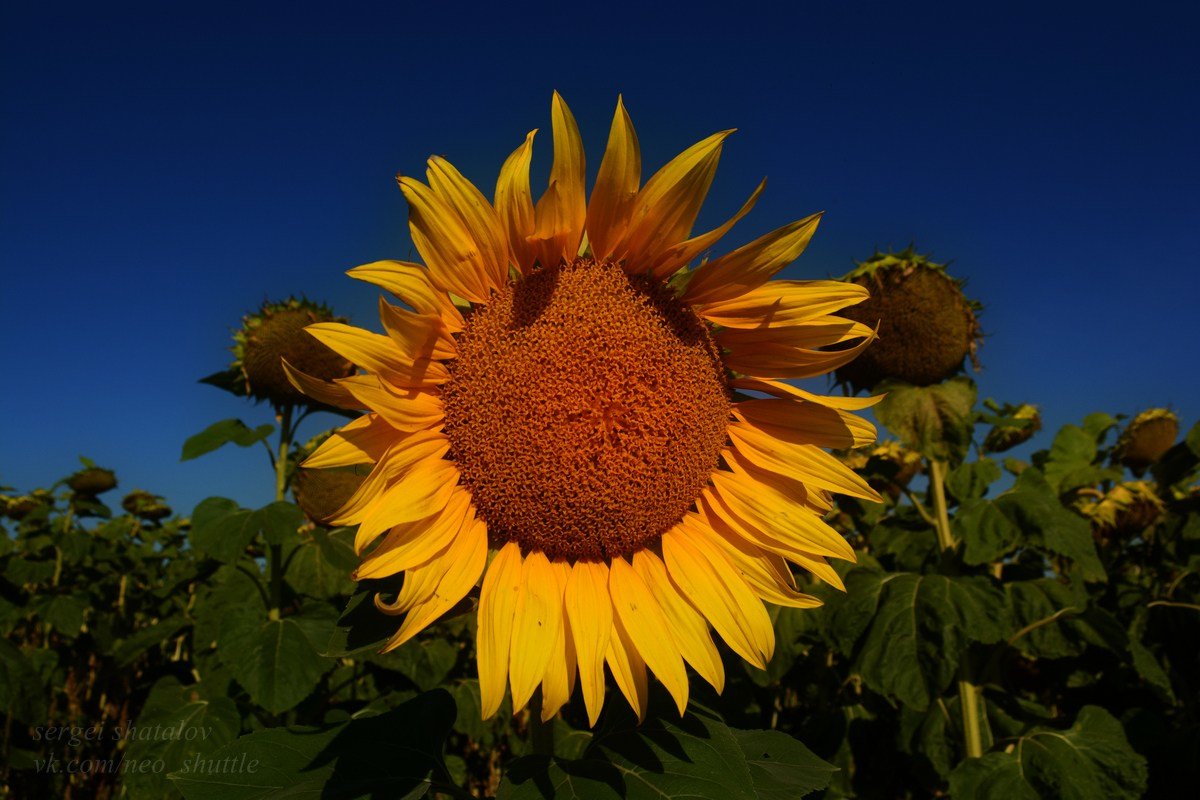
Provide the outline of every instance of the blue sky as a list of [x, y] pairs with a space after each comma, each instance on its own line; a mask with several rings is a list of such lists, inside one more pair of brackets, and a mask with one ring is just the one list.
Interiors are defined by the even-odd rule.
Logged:
[[[700, 225], [720, 222], [768, 175], [767, 193], [727, 241], [738, 243], [819, 209], [827, 212], [813, 244], [785, 277], [839, 276], [878, 247], [917, 245], [969, 280], [969, 293], [986, 303], [981, 394], [1041, 404], [1050, 429], [1099, 409], [1115, 414], [1168, 403], [1190, 424], [1200, 416], [1200, 360], [1191, 330], [1200, 297], [1195, 232], [1200, 230], [1200, 62], [1193, 38], [1200, 16], [1196, 4], [871, 4], [637, 4], [355, 4], [349, 11], [305, 11], [302, 4], [65, 4], [5, 3], [0, 20], [0, 332], [6, 363], [0, 402], [0, 484], [32, 489], [75, 470], [80, 453], [117, 470], [123, 486], [161, 492], [182, 512], [210, 494], [258, 505], [270, 500], [272, 484], [262, 450], [222, 450], [194, 462], [178, 462], [183, 439], [214, 421], [235, 415], [257, 425], [270, 414], [195, 381], [228, 364], [229, 332], [261, 300], [302, 293], [330, 303], [361, 326], [375, 327], [376, 293], [342, 273], [361, 262], [414, 256], [395, 173], [420, 173], [429, 154], [444, 154], [489, 194], [502, 160], [534, 126], [549, 131], [550, 92], [562, 91], [581, 123], [594, 176], [618, 92], [623, 93], [641, 140], [647, 175], [682, 148], [717, 130], [736, 126]], [[551, 160], [548, 135], [535, 151], [535, 187]]]

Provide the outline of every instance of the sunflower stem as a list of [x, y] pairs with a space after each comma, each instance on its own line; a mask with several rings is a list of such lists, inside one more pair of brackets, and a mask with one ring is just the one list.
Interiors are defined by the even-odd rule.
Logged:
[[547, 721], [542, 721], [542, 702], [541, 691], [536, 691], [531, 699], [529, 707], [529, 740], [530, 748], [533, 754], [550, 756], [554, 756], [554, 733], [553, 720]]
[[936, 519], [936, 528], [939, 544], [943, 551], [953, 549], [955, 544], [951, 530], [944, 487], [945, 471], [945, 464], [938, 459], [930, 459], [930, 482], [933, 496]]
[[[288, 480], [287, 468], [292, 436], [292, 406], [288, 404], [277, 410], [277, 421], [280, 427], [278, 454], [274, 460], [276, 485], [275, 498], [277, 502], [285, 499]], [[282, 545], [272, 544], [269, 549], [270, 612], [273, 619], [279, 617], [282, 602], [283, 562]]]
[[[973, 682], [971, 667], [965, 655], [959, 669], [958, 688], [963, 725], [964, 748], [967, 758], [980, 758], [983, 754], [983, 738], [980, 720], [979, 689]], [[943, 552], [954, 549], [955, 542], [950, 526], [944, 483], [946, 468], [944, 462], [931, 458], [929, 462], [931, 492], [933, 497], [936, 528], [940, 548]]]

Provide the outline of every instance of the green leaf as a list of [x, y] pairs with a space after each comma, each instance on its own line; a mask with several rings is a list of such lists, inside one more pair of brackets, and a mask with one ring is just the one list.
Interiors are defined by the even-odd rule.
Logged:
[[350, 577], [358, 563], [359, 559], [353, 548], [354, 530], [343, 528], [328, 532], [318, 527], [312, 529], [289, 555], [285, 577], [289, 584], [299, 592], [315, 597], [325, 598], [351, 594], [356, 587]]
[[964, 544], [963, 561], [970, 565], [977, 565], [998, 561], [1018, 547], [1021, 539], [1021, 530], [1001, 512], [992, 501], [977, 499], [965, 503], [959, 508], [952, 521], [953, 534]]
[[458, 648], [443, 639], [430, 639], [428, 640], [411, 640], [390, 653], [372, 659], [372, 662], [395, 670], [411, 680], [420, 690], [427, 691], [436, 687], [444, 681], [457, 662]]
[[226, 563], [234, 562], [243, 555], [246, 548], [261, 531], [268, 544], [283, 544], [299, 540], [297, 530], [303, 523], [303, 514], [295, 504], [279, 500], [257, 510], [243, 509], [234, 501], [226, 498], [210, 497], [201, 502], [193, 512], [190, 541], [198, 551]]
[[265, 800], [269, 798], [302, 797], [354, 798], [359, 797], [420, 797], [427, 791], [430, 772], [442, 763], [441, 750], [455, 718], [454, 702], [445, 691], [434, 691], [418, 696], [384, 713], [325, 728], [274, 728], [246, 735], [204, 756], [204, 762], [232, 765], [224, 771], [203, 771], [204, 764], [171, 773], [169, 777], [188, 800]]
[[203, 431], [187, 439], [183, 446], [181, 460], [185, 461], [193, 459], [217, 449], [231, 442], [242, 447], [249, 447], [269, 436], [274, 430], [274, 425], [266, 424], [251, 429], [240, 420], [232, 418], [214, 423]]
[[397, 576], [392, 578], [359, 581], [354, 592], [338, 620], [324, 651], [327, 656], [338, 658], [364, 656], [378, 651], [397, 630], [396, 619], [382, 613], [374, 606], [373, 599], [377, 592], [394, 596], [399, 589], [401, 579]]
[[165, 644], [189, 625], [188, 620], [179, 613], [170, 617], [139, 629], [129, 636], [117, 643], [113, 655], [118, 666], [126, 667], [132, 664], [152, 646]]
[[554, 800], [614, 798], [633, 800], [663, 800], [667, 798], [721, 798], [725, 800], [791, 800], [827, 786], [835, 768], [815, 756], [795, 739], [776, 731], [740, 731], [729, 728], [713, 713], [694, 704], [683, 719], [676, 720], [671, 712], [653, 716], [641, 726], [626, 709], [610, 713], [580, 759], [551, 759], [539, 756], [519, 758], [511, 764], [497, 794], [498, 800]]
[[960, 376], [938, 384], [925, 387], [917, 387], [906, 384], [890, 384], [881, 388], [888, 392], [887, 397], [874, 408], [876, 416], [885, 426], [908, 446], [926, 457], [956, 463], [962, 461], [970, 447], [973, 430], [973, 408], [976, 397], [976, 387], [970, 379]]
[[1066, 730], [1044, 727], [1035, 728], [1021, 737], [1004, 752], [996, 752], [962, 762], [949, 777], [952, 797], [976, 800], [1084, 800], [1128, 798], [1132, 800], [1141, 797], [1146, 788], [1147, 772], [1145, 759], [1130, 747], [1120, 723], [1106, 711], [1096, 706], [1085, 706], [1080, 712], [1074, 725]]
[[279, 713], [293, 707], [310, 694], [324, 673], [333, 667], [334, 662], [319, 655], [319, 646], [310, 639], [312, 629], [307, 620], [288, 617], [274, 620], [265, 618], [265, 611], [256, 601], [240, 613], [230, 613], [221, 624], [218, 639], [218, 651], [223, 662], [231, 668], [237, 680], [249, 693], [254, 702], [273, 713]]
[[69, 638], [73, 638], [80, 632], [85, 620], [85, 616], [90, 604], [86, 595], [50, 595], [52, 596], [38, 598], [33, 605], [40, 617], [53, 628]]
[[[162, 770], [130, 770], [124, 774], [122, 785], [132, 798], [158, 798], [179, 796], [165, 774], [181, 769], [190, 762], [194, 764], [196, 757], [210, 752], [236, 738], [241, 728], [241, 717], [234, 701], [226, 697], [204, 698], [198, 686], [183, 687], [174, 677], [164, 677], [155, 683], [134, 725], [116, 731], [116, 735], [130, 742], [124, 756], [128, 762], [162, 762]], [[153, 731], [149, 737], [138, 734]]]
[[945, 487], [953, 497], [961, 503], [984, 496], [989, 486], [1000, 478], [1002, 473], [998, 464], [990, 458], [982, 458], [976, 461], [963, 464], [947, 473]]
[[30, 725], [40, 724], [45, 718], [46, 708], [46, 697], [36, 669], [20, 648], [0, 636], [0, 708], [5, 714]]
[[789, 800], [826, 787], [836, 768], [819, 758], [796, 739], [776, 731], [731, 729], [746, 759], [755, 793], [759, 800]]
[[1037, 470], [1030, 468], [1022, 473], [1013, 488], [997, 497], [994, 503], [1024, 534], [1032, 546], [1067, 558], [1073, 561], [1080, 570], [1083, 578], [1088, 581], [1105, 581], [1107, 576], [1096, 550], [1089, 523], [1061, 505], [1055, 493]]
[[[854, 569], [846, 579], [849, 595], [862, 594], [853, 612], [857, 618], [843, 630], [862, 629], [864, 616], [868, 621], [855, 649], [854, 668], [871, 688], [917, 710], [925, 710], [949, 685], [970, 642], [993, 643], [1003, 638], [1007, 628], [1007, 613], [1003, 594], [988, 578], [887, 573]], [[837, 612], [846, 615], [848, 605], [843, 605]]]
[[238, 560], [245, 552], [246, 548], [258, 533], [259, 521], [252, 510], [241, 508], [234, 500], [218, 497], [211, 497], [202, 501], [193, 512], [189, 540], [194, 548], [200, 553], [226, 563]]
[[1057, 433], [1049, 452], [1041, 465], [1047, 482], [1057, 495], [1080, 487], [1093, 485], [1105, 479], [1120, 479], [1122, 473], [1095, 463], [1098, 451], [1095, 435], [1077, 426], [1067, 424]]
[[1012, 643], [1021, 653], [1030, 658], [1064, 658], [1078, 655], [1083, 652], [1087, 644], [1076, 625], [1069, 623], [1086, 609], [1087, 595], [1082, 596], [1067, 585], [1053, 579], [1042, 578], [1034, 580], [1009, 582], [1005, 586], [1014, 618], [1014, 624], [1022, 631], [1029, 629]]
[[249, 397], [247, 389], [245, 376], [239, 368], [231, 368], [209, 375], [199, 380], [200, 383], [208, 384], [240, 397]]
[[266, 542], [270, 545], [282, 545], [294, 543], [298, 538], [298, 529], [306, 522], [302, 511], [296, 504], [285, 501], [277, 501], [260, 509], [256, 512], [258, 524]]

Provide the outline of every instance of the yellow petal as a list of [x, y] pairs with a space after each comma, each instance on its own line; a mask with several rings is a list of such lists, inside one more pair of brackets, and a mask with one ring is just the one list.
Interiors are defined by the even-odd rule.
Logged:
[[[359, 410], [367, 408], [366, 404], [354, 397], [348, 388], [347, 383], [339, 383], [321, 380], [296, 369], [285, 359], [281, 359], [281, 364], [289, 382], [304, 395], [320, 403], [337, 408], [352, 410]], [[370, 378], [374, 382], [378, 381], [374, 378]]]
[[575, 257], [583, 235], [587, 211], [585, 190], [586, 168], [584, 148], [576, 120], [558, 92], [554, 92], [552, 100], [552, 128], [554, 143], [554, 159], [550, 174], [548, 191], [538, 202], [535, 211], [539, 261], [548, 266], [557, 264], [561, 257], [569, 261]]
[[432, 596], [412, 608], [398, 631], [389, 641], [384, 651], [400, 646], [458, 604], [477, 583], [485, 565], [487, 552], [487, 539], [486, 526], [482, 520], [476, 518], [470, 526], [464, 527], [441, 559], [444, 571]]
[[822, 214], [814, 214], [763, 236], [726, 255], [709, 262], [698, 269], [691, 279], [683, 296], [686, 303], [705, 304], [738, 297], [760, 286], [793, 261], [803, 252], [817, 227]]
[[681, 715], [685, 712], [688, 696], [688, 680], [681, 655], [672, 635], [667, 617], [645, 582], [625, 559], [618, 557], [612, 560], [609, 584], [614, 609], [642, 659], [670, 692]]
[[612, 620], [612, 630], [609, 637], [606, 655], [606, 661], [619, 688], [635, 712], [640, 723], [644, 719], [648, 703], [648, 688], [646, 668], [628, 633], [623, 626], [619, 616], [614, 614]]
[[495, 206], [504, 228], [514, 262], [523, 274], [530, 272], [536, 253], [528, 240], [535, 232], [535, 218], [530, 185], [529, 173], [532, 155], [532, 143], [537, 130], [528, 133], [524, 143], [513, 152], [504, 163], [500, 171], [495, 192]]
[[407, 353], [401, 351], [391, 337], [374, 333], [340, 323], [317, 323], [306, 327], [304, 330], [338, 354], [357, 365], [373, 373], [394, 386], [415, 387], [431, 386], [449, 380], [449, 373], [444, 364], [431, 360], [423, 354]]
[[727, 432], [738, 453], [759, 468], [789, 477], [810, 485], [875, 502], [881, 502], [880, 496], [864, 479], [832, 455], [813, 445], [798, 444], [782, 441], [750, 425], [735, 421], [727, 427]]
[[488, 264], [473, 236], [456, 212], [430, 188], [410, 177], [401, 177], [398, 182], [410, 208], [409, 221], [411, 238], [427, 265], [435, 284], [442, 289], [456, 294], [474, 303], [487, 303], [495, 279], [488, 271]]
[[586, 228], [594, 257], [599, 261], [606, 260], [625, 233], [640, 184], [641, 160], [639, 144], [632, 123], [620, 97], [619, 97], [606, 148], [587, 209]]
[[689, 532], [687, 524], [680, 524], [661, 537], [664, 560], [672, 580], [684, 596], [702, 613], [731, 648], [749, 662], [762, 670], [770, 658], [774, 647], [774, 631], [769, 617], [761, 601], [738, 574], [725, 556]]
[[707, 250], [728, 233], [730, 229], [753, 208], [766, 185], [765, 177], [736, 214], [720, 226], [706, 233], [689, 239], [664, 251], [651, 266], [652, 273], [659, 278], [666, 278]]
[[415, 390], [391, 390], [380, 383], [377, 378], [372, 383], [366, 381], [342, 383], [356, 400], [379, 415], [389, 424], [400, 431], [415, 431], [441, 426], [444, 422], [444, 408], [439, 397], [432, 393]]
[[773, 280], [736, 297], [695, 306], [701, 316], [717, 325], [728, 328], [767, 328], [796, 325], [864, 301], [870, 296], [866, 287], [851, 282], [827, 280], [800, 281], [790, 280]]
[[763, 343], [796, 348], [815, 348], [826, 347], [855, 339], [874, 336], [874, 329], [862, 323], [835, 316], [819, 316], [795, 325], [752, 328], [730, 328], [719, 331], [716, 338], [723, 347], [733, 351], [745, 348], [752, 348]]
[[723, 354], [723, 361], [730, 370], [758, 377], [773, 378], [808, 378], [826, 374], [857, 358], [877, 338], [872, 330], [862, 341], [852, 347], [839, 350], [818, 350], [770, 342], [765, 342], [741, 346], [738, 350]]
[[[407, 522], [425, 519], [444, 509], [454, 491], [459, 476], [457, 466], [446, 460], [418, 464], [402, 477], [390, 485], [369, 509], [361, 521], [358, 536], [365, 540], [370, 541], [389, 528]], [[334, 524], [348, 524], [341, 521]]]
[[506, 284], [508, 277], [509, 247], [500, 219], [495, 210], [479, 190], [445, 159], [434, 155], [428, 162], [427, 177], [430, 187], [456, 212], [479, 247], [482, 267], [491, 288], [498, 288]]
[[873, 443], [876, 439], [876, 429], [870, 422], [853, 414], [812, 403], [775, 399], [752, 399], [733, 404], [733, 413], [738, 419], [780, 440], [797, 444], [807, 444], [837, 449], [854, 448]]
[[786, 554], [797, 551], [852, 560], [856, 558], [853, 550], [839, 533], [822, 520], [818, 514], [804, 505], [805, 497], [787, 497], [768, 485], [738, 473], [721, 470], [713, 470], [713, 491], [706, 490], [701, 496], [722, 501], [711, 506], [720, 516], [724, 508], [732, 512], [731, 524], [743, 528], [755, 544]]
[[508, 669], [515, 611], [521, 591], [522, 564], [519, 546], [514, 542], [509, 542], [502, 547], [487, 569], [481, 590], [478, 612], [477, 657], [481, 698], [481, 711], [483, 719], [488, 719], [496, 713], [503, 699], [507, 683]]
[[649, 270], [665, 251], [687, 239], [714, 177], [723, 142], [733, 131], [728, 130], [713, 135], [687, 149], [652, 176], [638, 194], [631, 216], [626, 235], [614, 255], [625, 262], [625, 269], [632, 273]]
[[445, 292], [434, 286], [428, 269], [421, 265], [408, 262], [385, 260], [362, 265], [346, 272], [349, 276], [375, 285], [391, 293], [419, 314], [438, 314], [449, 331], [455, 333], [462, 330], [464, 321], [461, 314]]
[[563, 598], [556, 575], [545, 555], [534, 551], [525, 558], [521, 578], [522, 590], [518, 599], [514, 615], [512, 644], [509, 667], [514, 713], [523, 708], [542, 679], [551, 655], [553, 643], [561, 631]]
[[416, 361], [424, 359], [452, 359], [458, 354], [455, 342], [439, 314], [419, 314], [393, 306], [380, 297], [379, 304], [381, 321], [388, 336], [403, 355], [406, 361]]
[[[543, 722], [549, 721], [569, 699], [573, 690], [576, 673], [576, 659], [568, 615], [563, 614], [563, 623], [551, 649], [552, 653], [542, 680], [542, 703], [541, 718]], [[553, 561], [551, 567], [560, 588], [560, 594], [564, 593], [571, 569], [570, 565], [564, 561]]]
[[612, 628], [613, 609], [608, 589], [608, 569], [604, 563], [579, 561], [573, 565], [565, 591], [564, 606], [569, 623], [577, 659], [582, 692], [589, 717], [589, 724], [594, 726], [603, 704], [605, 691], [603, 667]]
[[668, 621], [670, 633], [684, 660], [719, 693], [723, 691], [725, 676], [723, 662], [710, 634], [708, 624], [696, 609], [680, 595], [670, 580], [665, 566], [658, 556], [647, 550], [640, 550], [634, 554], [632, 563], [634, 569], [643, 579], [659, 603]]
[[310, 455], [301, 463], [301, 467], [317, 469], [352, 466], [362, 464], [373, 463], [379, 460], [398, 437], [398, 432], [376, 414], [366, 414], [348, 423], [333, 433]]
[[440, 459], [449, 450], [449, 441], [443, 434], [432, 431], [422, 431], [395, 438], [364, 481], [338, 510], [330, 521], [338, 525], [352, 525], [361, 522], [366, 513], [388, 486], [419, 464], [434, 466], [450, 464]]
[[394, 526], [372, 551], [362, 561], [353, 574], [355, 580], [380, 578], [390, 576], [414, 567], [428, 560], [448, 545], [463, 527], [471, 522], [474, 513], [470, 511], [470, 493], [457, 486], [458, 491], [453, 492], [445, 507], [427, 518]]
[[724, 554], [747, 585], [762, 599], [775, 604], [800, 608], [813, 608], [821, 605], [821, 601], [816, 597], [795, 591], [793, 577], [783, 561], [778, 555], [765, 551], [739, 538], [730, 538], [722, 536], [708, 525], [706, 521], [697, 519], [687, 528], [690, 535], [703, 540], [710, 546]]
[[782, 399], [794, 398], [808, 401], [831, 408], [853, 411], [872, 407], [881, 401], [886, 395], [879, 395], [871, 397], [844, 397], [819, 395], [811, 393], [792, 385], [775, 380], [744, 376], [733, 379], [729, 384], [735, 388], [761, 392]]

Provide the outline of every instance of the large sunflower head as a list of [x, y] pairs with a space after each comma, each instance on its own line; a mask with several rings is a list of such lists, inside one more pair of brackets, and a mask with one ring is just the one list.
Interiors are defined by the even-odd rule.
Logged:
[[775, 645], [765, 602], [805, 608], [820, 602], [799, 590], [791, 564], [841, 588], [828, 558], [855, 559], [845, 540], [824, 521], [834, 491], [877, 501], [877, 492], [825, 450], [872, 443], [875, 428], [853, 414], [874, 400], [817, 396], [784, 381], [824, 374], [855, 357], [873, 338], [872, 328], [834, 314], [868, 297], [866, 287], [844, 282], [771, 280], [803, 251], [820, 218], [811, 215], [686, 271], [753, 207], [762, 185], [724, 225], [694, 236], [691, 231], [729, 131], [717, 133], [686, 150], [643, 183], [637, 137], [620, 101], [590, 200], [586, 197], [584, 151], [574, 117], [557, 93], [552, 102], [554, 157], [548, 188], [535, 203], [528, 180], [534, 133], [504, 162], [492, 202], [441, 157], [430, 158], [426, 182], [401, 176], [412, 237], [425, 264], [379, 261], [349, 272], [388, 291], [408, 307], [381, 300], [382, 336], [337, 323], [313, 324], [308, 332], [362, 369], [361, 374], [326, 382], [286, 364], [293, 384], [321, 403], [365, 411], [305, 460], [310, 469], [372, 464], [371, 473], [330, 522], [358, 526], [359, 579], [405, 574], [398, 596], [375, 598], [380, 610], [404, 617], [388, 648], [399, 646], [456, 605], [480, 582], [477, 649], [483, 716], [494, 715], [509, 687], [517, 711], [540, 689], [544, 719], [567, 702], [577, 681], [593, 724], [604, 700], [605, 666], [639, 716], [647, 706], [647, 669], [664, 684], [682, 711], [689, 693], [685, 663], [720, 691], [724, 670], [711, 630], [750, 663], [764, 667]]

